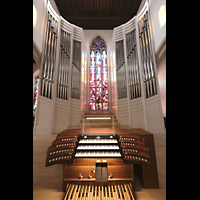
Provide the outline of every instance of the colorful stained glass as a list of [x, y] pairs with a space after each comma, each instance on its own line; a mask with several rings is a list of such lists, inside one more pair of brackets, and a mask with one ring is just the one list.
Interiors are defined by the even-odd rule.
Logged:
[[91, 51], [91, 67], [95, 67], [95, 56], [94, 51]]
[[90, 51], [94, 51], [92, 50], [97, 51], [95, 50], [100, 49], [100, 51], [106, 50], [104, 51], [106, 52], [107, 51], [107, 47], [105, 41], [99, 36], [98, 36], [94, 38], [92, 42], [90, 47]]
[[98, 36], [93, 39], [90, 48], [91, 53], [90, 58], [91, 63], [90, 66], [90, 110], [108, 110], [108, 82], [107, 61], [107, 55], [106, 50], [107, 52], [107, 47], [105, 41], [99, 36]]
[[95, 103], [90, 103], [90, 110], [95, 110]]
[[38, 76], [35, 80], [35, 85], [34, 98], [34, 103], [33, 110], [36, 111], [37, 104], [38, 98], [38, 92], [39, 82], [39, 78]]
[[103, 67], [107, 67], [107, 57], [105, 49], [102, 53], [102, 65]]

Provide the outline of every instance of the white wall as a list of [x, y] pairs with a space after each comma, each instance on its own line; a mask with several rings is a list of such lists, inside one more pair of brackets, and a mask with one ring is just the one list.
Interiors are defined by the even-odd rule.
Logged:
[[[87, 90], [87, 86], [89, 81], [87, 77], [88, 77], [88, 71], [89, 73], [88, 65], [90, 65], [90, 61], [88, 64], [88, 57], [90, 57], [87, 52], [88, 48], [85, 44], [85, 40], [83, 39], [82, 44], [82, 50], [81, 55], [82, 53], [81, 68], [81, 116], [85, 113], [87, 112], [87, 94], [88, 96]], [[85, 38], [84, 34], [83, 33], [83, 37], [84, 39]]]
[[150, 6], [149, 4], [150, 9], [150, 13], [152, 29], [154, 41], [155, 50], [157, 63], [157, 69], [159, 86], [161, 102], [162, 107], [163, 117], [166, 117], [166, 53], [164, 53], [166, 50], [166, 43], [165, 45], [166, 39], [166, 23], [161, 27], [159, 23], [159, 17], [158, 15], [160, 7], [163, 5], [166, 7], [166, 0], [150, 0]]
[[157, 67], [158, 72], [158, 76], [159, 86], [160, 92], [161, 102], [162, 106], [163, 116], [166, 117], [166, 54], [164, 54], [161, 58], [159, 63]]
[[150, 13], [152, 29], [154, 38], [155, 52], [157, 52], [162, 44], [166, 39], [166, 23], [164, 26], [160, 27], [158, 14], [159, 12], [160, 7], [163, 5], [165, 5], [166, 8], [166, 0], [150, 0], [150, 6], [149, 4], [150, 9]]
[[118, 109], [117, 102], [117, 91], [116, 74], [116, 61], [115, 48], [115, 44], [114, 35], [113, 33], [112, 42], [112, 43], [110, 51], [110, 81], [111, 87], [110, 91], [111, 105], [111, 110], [116, 117], [118, 118], [118, 114], [117, 109]]
[[83, 30], [85, 38], [85, 43], [88, 48], [89, 51], [90, 45], [91, 43], [94, 38], [98, 35], [100, 35], [105, 41], [107, 45], [107, 48], [109, 51], [108, 47], [109, 49], [111, 44], [112, 38], [113, 30]]
[[[33, 40], [37, 46], [40, 51], [41, 52], [42, 52], [42, 48], [43, 40], [45, 25], [46, 11], [48, 0], [33, 0], [33, 5], [35, 6], [37, 13], [37, 20], [36, 25], [37, 26], [33, 27]], [[51, 4], [55, 11], [59, 14], [59, 12], [55, 3], [54, 0], [50, 0]]]
[[43, 39], [45, 24], [45, 19], [47, 3], [47, 0], [33, 0], [33, 5], [35, 6], [37, 13], [37, 19], [35, 27], [33, 27], [33, 40], [37, 46], [41, 53], [42, 51], [42, 47]]

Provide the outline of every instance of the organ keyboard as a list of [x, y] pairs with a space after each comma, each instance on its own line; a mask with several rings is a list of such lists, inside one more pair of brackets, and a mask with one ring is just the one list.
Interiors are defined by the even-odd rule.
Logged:
[[119, 146], [117, 145], [79, 145], [77, 148], [77, 150], [95, 150], [93, 149], [101, 150], [107, 150], [105, 149], [114, 150], [118, 150], [119, 148]]
[[109, 151], [111, 152], [106, 151], [100, 152], [102, 151], [84, 151], [80, 152], [77, 152], [75, 155], [75, 157], [80, 158], [80, 157], [91, 158], [89, 157], [96, 158], [102, 158], [106, 157], [109, 158], [109, 157], [113, 158], [117, 157], [121, 157], [121, 156], [120, 152], [114, 151]]
[[118, 143], [116, 139], [88, 139], [84, 140], [86, 139], [82, 139], [78, 142], [80, 143], [89, 144], [93, 143], [97, 144], [101, 144], [104, 143], [102, 144], [110, 143], [108, 144], [114, 143]]
[[77, 144], [77, 150], [76, 148], [75, 158], [116, 158], [121, 157], [120, 149], [117, 136], [110, 134], [91, 135], [81, 134], [83, 135], [79, 135], [79, 140]]
[[[56, 139], [53, 141], [51, 146], [47, 149], [46, 165], [47, 167], [55, 164], [63, 164], [63, 191], [65, 191], [65, 195], [64, 199], [90, 199], [90, 197], [96, 197], [93, 199], [130, 199], [134, 200], [134, 173], [135, 165], [139, 175], [143, 178], [142, 182], [145, 187], [145, 179], [141, 173], [147, 173], [147, 179], [148, 181], [148, 176], [151, 177], [151, 165], [155, 165], [155, 161], [151, 159], [154, 155], [151, 156], [145, 140], [148, 137], [143, 137], [132, 129], [131, 133], [121, 130], [116, 130], [116, 134], [82, 134], [80, 130], [67, 130], [57, 135]], [[147, 166], [141, 168], [140, 166]]]
[[145, 147], [145, 142], [141, 140], [140, 136], [135, 134], [134, 136], [125, 137], [119, 136], [116, 134], [103, 134], [93, 135], [79, 134], [79, 136], [71, 137], [64, 136], [62, 137], [60, 136], [53, 142], [51, 147], [49, 147], [47, 154], [46, 167], [55, 164], [63, 164], [73, 162], [74, 159], [83, 158], [122, 158], [124, 162], [135, 162], [133, 163], [140, 162], [146, 164], [146, 163], [150, 164], [149, 158], [150, 158], [148, 151], [149, 151], [147, 147]]

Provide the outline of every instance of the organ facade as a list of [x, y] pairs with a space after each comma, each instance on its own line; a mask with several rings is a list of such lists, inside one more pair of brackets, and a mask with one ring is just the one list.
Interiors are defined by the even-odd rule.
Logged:
[[[159, 188], [158, 176], [153, 133], [165, 133], [164, 119], [157, 64], [159, 59], [165, 50], [163, 39], [159, 46], [155, 39], [155, 28], [151, 13], [155, 8], [152, 1], [143, 1], [136, 15], [125, 23], [110, 30], [86, 30], [69, 22], [60, 15], [55, 2], [52, 0], [43, 5], [44, 14], [43, 23], [44, 29], [40, 46], [38, 40], [33, 41], [33, 56], [40, 68], [34, 74], [35, 85], [34, 89], [33, 108], [35, 117], [33, 134], [58, 134], [47, 150], [45, 166], [50, 167], [55, 164], [63, 164], [63, 183], [64, 199], [136, 199], [135, 192], [135, 172], [145, 188]], [[164, 25], [164, 19], [160, 10], [158, 16], [162, 18], [162, 28]], [[41, 56], [38, 51], [36, 43], [41, 47]], [[34, 28], [37, 28], [38, 17], [34, 23]]]
[[154, 37], [152, 29], [150, 4], [147, 0], [136, 16], [124, 24], [116, 27], [107, 34], [106, 30], [91, 30], [89, 37], [87, 32], [82, 28], [70, 23], [57, 13], [50, 2], [51, 1], [47, 1], [44, 27], [44, 36], [42, 48], [40, 71], [37, 101], [37, 108], [35, 112], [34, 134], [45, 134], [58, 133], [63, 130], [70, 127], [81, 127], [81, 121], [84, 114], [89, 111], [109, 111], [115, 114], [119, 122], [120, 126], [135, 128], [140, 128], [155, 133], [164, 133], [165, 129], [163, 117], [163, 109], [161, 104], [161, 100], [155, 52], [155, 46]]

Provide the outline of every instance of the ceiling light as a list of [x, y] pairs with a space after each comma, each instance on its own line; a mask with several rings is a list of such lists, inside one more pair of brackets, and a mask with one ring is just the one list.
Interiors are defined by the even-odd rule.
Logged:
[[33, 6], [33, 27], [35, 28], [36, 27], [37, 17], [37, 11], [34, 5]]
[[159, 10], [158, 14], [160, 27], [162, 28], [162, 27], [166, 22], [166, 10], [165, 5], [162, 5]]

